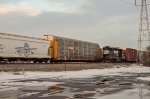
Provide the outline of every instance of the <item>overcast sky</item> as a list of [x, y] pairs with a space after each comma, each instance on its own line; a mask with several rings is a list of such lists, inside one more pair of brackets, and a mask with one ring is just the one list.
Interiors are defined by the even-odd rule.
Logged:
[[45, 34], [49, 34], [81, 40], [94, 42], [98, 43], [102, 46], [110, 45], [113, 46], [118, 46], [124, 48], [128, 47], [137, 48], [137, 42], [139, 23], [139, 10], [134, 5], [134, 0], [0, 0], [0, 32], [15, 34], [30, 36], [41, 37]]

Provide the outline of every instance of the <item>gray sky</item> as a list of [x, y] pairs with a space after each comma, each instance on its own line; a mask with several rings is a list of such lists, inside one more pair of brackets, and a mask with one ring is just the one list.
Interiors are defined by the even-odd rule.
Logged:
[[137, 42], [139, 23], [139, 9], [132, 4], [135, 0], [0, 0], [0, 32], [4, 32], [9, 33], [30, 36], [41, 37], [45, 34], [50, 34], [65, 37], [82, 40], [99, 43], [102, 46], [109, 45], [114, 46], [118, 46], [124, 48], [129, 47], [133, 48], [137, 48]]

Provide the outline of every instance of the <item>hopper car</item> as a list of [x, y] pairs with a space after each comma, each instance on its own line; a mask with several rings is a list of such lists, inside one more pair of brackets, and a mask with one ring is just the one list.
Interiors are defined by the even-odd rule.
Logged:
[[27, 61], [40, 62], [38, 63], [44, 62], [48, 62], [51, 58], [48, 54], [48, 49], [50, 45], [50, 42], [47, 41], [40, 38], [29, 37], [25, 36], [15, 35], [12, 34], [0, 33], [0, 61], [1, 63], [5, 62], [9, 62], [10, 63], [16, 61], [14, 62]]

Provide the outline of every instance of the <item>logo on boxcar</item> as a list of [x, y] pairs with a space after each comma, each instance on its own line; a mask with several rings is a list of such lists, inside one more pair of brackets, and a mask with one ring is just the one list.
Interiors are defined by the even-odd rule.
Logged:
[[3, 53], [4, 47], [4, 45], [2, 44], [0, 44], [0, 53]]
[[19, 56], [23, 56], [28, 57], [34, 54], [37, 48], [30, 48], [29, 44], [28, 43], [24, 43], [24, 46], [22, 47], [17, 47], [15, 48], [17, 53]]

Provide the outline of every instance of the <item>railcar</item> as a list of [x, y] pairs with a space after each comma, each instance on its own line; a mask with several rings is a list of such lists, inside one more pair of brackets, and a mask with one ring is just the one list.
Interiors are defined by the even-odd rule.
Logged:
[[127, 48], [123, 50], [124, 60], [126, 62], [137, 62], [138, 60], [138, 51], [135, 49], [129, 48]]
[[100, 61], [102, 58], [102, 50], [99, 45], [100, 44], [89, 42], [78, 40], [67, 38], [61, 37], [50, 35], [44, 35], [44, 39], [49, 41], [51, 43], [51, 47], [49, 48], [49, 52], [48, 52], [51, 57], [52, 62], [100, 62]]
[[32, 61], [36, 63], [37, 62], [41, 63], [42, 62], [47, 62], [49, 61], [51, 57], [48, 54], [48, 50], [51, 44], [50, 43], [50, 42], [43, 39], [32, 37], [23, 36], [10, 34], [2, 33], [0, 33], [0, 60], [1, 64], [3, 62], [12, 62], [17, 61], [15, 62], [26, 61]]

